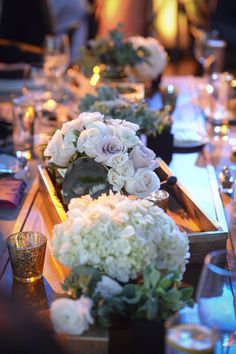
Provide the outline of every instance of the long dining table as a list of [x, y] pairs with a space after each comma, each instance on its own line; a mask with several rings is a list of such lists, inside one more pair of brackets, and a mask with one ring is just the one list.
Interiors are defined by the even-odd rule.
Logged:
[[[52, 255], [50, 243], [55, 222], [43, 194], [40, 190], [37, 168], [40, 163], [39, 158], [29, 163], [28, 180], [28, 186], [22, 203], [15, 211], [0, 209], [0, 286], [8, 293], [24, 297], [36, 311], [40, 313], [47, 322], [48, 309], [53, 298], [62, 292], [61, 287], [66, 272], [57, 262]], [[199, 149], [187, 149], [183, 152], [174, 152], [170, 166], [171, 171], [190, 193], [195, 201], [215, 219], [214, 203], [216, 199], [222, 204], [223, 213], [220, 220], [224, 228], [230, 228], [230, 221], [235, 203], [232, 195], [224, 194], [218, 187], [218, 176], [224, 165], [228, 165], [234, 174], [236, 170], [236, 158], [232, 153], [232, 143], [236, 137], [236, 129], [230, 125], [227, 134], [216, 133], [213, 126], [207, 122], [196, 103], [198, 96], [198, 86], [199, 80], [191, 76], [181, 77], [163, 77], [162, 85], [172, 84], [176, 86], [178, 93], [177, 105], [174, 114], [174, 128], [179, 121], [196, 124], [202, 124], [208, 135], [209, 139], [208, 143]], [[10, 234], [24, 230], [39, 231], [48, 237], [48, 245], [46, 255], [43, 280], [32, 284], [20, 284], [13, 280], [8, 254], [5, 241]], [[231, 230], [226, 247], [235, 248], [236, 236], [234, 230]], [[213, 171], [214, 181], [210, 181], [216, 185], [217, 193], [213, 193], [209, 186], [209, 169]], [[157, 108], [160, 94], [156, 93], [149, 101], [151, 108]]]

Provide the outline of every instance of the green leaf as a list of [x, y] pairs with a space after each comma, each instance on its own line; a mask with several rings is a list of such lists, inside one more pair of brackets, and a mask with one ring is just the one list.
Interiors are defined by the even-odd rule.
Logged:
[[178, 290], [180, 291], [182, 300], [187, 301], [185, 300], [189, 300], [192, 297], [193, 293], [193, 288], [191, 287], [187, 287], [189, 288], [182, 288]]
[[63, 284], [63, 288], [64, 290], [72, 295], [72, 297], [77, 298], [81, 296], [83, 294], [87, 296], [92, 297], [93, 294], [97, 284], [101, 279], [101, 273], [96, 269], [92, 267], [86, 266], [78, 266], [74, 268], [73, 268], [69, 275], [66, 278]]
[[63, 195], [64, 201], [67, 205], [72, 198], [80, 197], [84, 195], [89, 194], [94, 198], [96, 198], [103, 193], [108, 193], [110, 186], [107, 180], [107, 170], [103, 165], [96, 162], [90, 158], [79, 158], [71, 164], [67, 169], [63, 183]]

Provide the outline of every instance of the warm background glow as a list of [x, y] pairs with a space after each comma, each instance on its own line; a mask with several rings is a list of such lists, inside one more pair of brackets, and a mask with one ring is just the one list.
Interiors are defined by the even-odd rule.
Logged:
[[[127, 35], [138, 34], [146, 36], [155, 33], [155, 35], [167, 49], [179, 48], [184, 49], [189, 45], [188, 24], [186, 14], [180, 11], [179, 10], [180, 4], [186, 4], [186, 0], [111, 0], [98, 0], [98, 15], [100, 19], [99, 35], [106, 35], [107, 31], [115, 27], [117, 23], [122, 22], [124, 33]], [[188, 0], [188, 8], [190, 8]]]

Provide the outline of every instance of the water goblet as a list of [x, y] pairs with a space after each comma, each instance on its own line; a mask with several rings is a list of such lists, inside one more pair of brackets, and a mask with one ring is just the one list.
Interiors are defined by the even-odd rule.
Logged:
[[60, 35], [56, 36], [50, 35], [45, 36], [44, 59], [44, 71], [46, 76], [48, 80], [49, 89], [56, 94], [58, 92], [58, 88], [60, 88], [61, 80], [67, 69], [69, 65], [70, 61], [70, 51], [69, 40], [67, 35]]
[[230, 348], [236, 340], [236, 257], [234, 252], [223, 250], [212, 251], [212, 252], [206, 256], [197, 291], [197, 296], [199, 316], [202, 323], [212, 329], [217, 331], [221, 337], [222, 353], [228, 353]]

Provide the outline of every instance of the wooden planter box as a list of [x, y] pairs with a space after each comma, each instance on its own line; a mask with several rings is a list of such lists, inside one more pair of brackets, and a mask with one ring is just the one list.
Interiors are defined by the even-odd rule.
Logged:
[[[213, 220], [203, 209], [198, 206], [189, 193], [181, 183], [178, 182], [174, 185], [162, 184], [162, 188], [168, 190], [170, 197], [168, 208], [168, 214], [172, 217], [189, 239], [190, 245], [190, 251], [191, 255], [190, 260], [190, 264], [202, 264], [207, 253], [213, 250], [225, 248], [228, 235], [227, 225], [225, 220], [224, 211], [221, 199], [220, 199], [217, 185], [212, 186], [212, 195], [218, 195], [218, 198], [214, 198], [217, 220]], [[56, 193], [55, 189], [48, 173], [45, 167], [39, 165], [40, 185], [41, 192], [43, 193], [48, 210], [52, 216], [55, 224], [60, 223], [66, 219], [66, 213]], [[156, 171], [161, 181], [165, 181], [173, 174], [165, 163], [162, 160], [160, 166]], [[215, 177], [214, 170], [212, 168], [210, 177], [213, 181]]]

